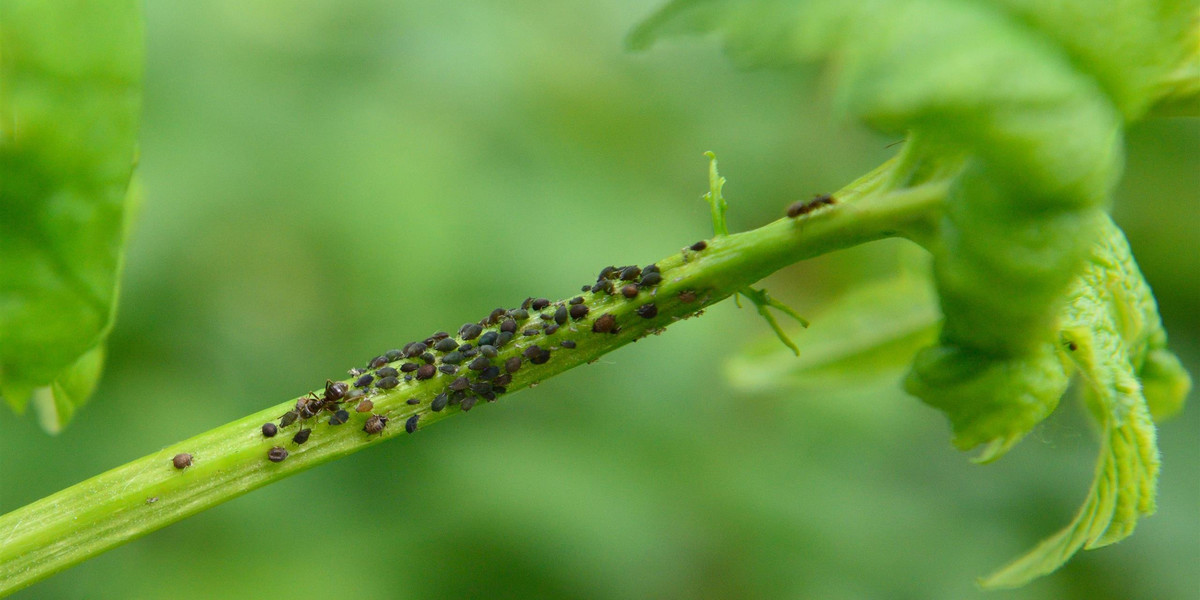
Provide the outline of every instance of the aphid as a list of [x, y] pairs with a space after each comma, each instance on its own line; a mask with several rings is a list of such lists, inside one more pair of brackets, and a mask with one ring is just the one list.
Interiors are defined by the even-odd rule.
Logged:
[[349, 389], [349, 384], [340, 381], [336, 382], [327, 379], [324, 396], [326, 400], [333, 401], [341, 400]]
[[497, 377], [500, 373], [500, 369], [496, 366], [489, 366], [480, 373], [477, 377], [477, 381], [489, 381]]
[[280, 446], [275, 446], [270, 449], [267, 454], [268, 458], [271, 462], [280, 463], [288, 457], [288, 451], [284, 448]]
[[615, 333], [619, 330], [616, 325], [616, 317], [610, 313], [606, 313], [593, 322], [592, 331], [596, 333]]
[[581, 288], [582, 293], [583, 292], [587, 292], [591, 291], [592, 285], [593, 284], [584, 284]]
[[480, 356], [471, 362], [468, 366], [471, 370], [480, 371], [484, 370], [490, 365], [490, 361], [486, 357]]
[[293, 436], [292, 441], [299, 445], [303, 444], [308, 441], [312, 430], [308, 428], [301, 429]]
[[524, 330], [523, 333], [524, 336], [535, 336], [540, 334], [540, 330], [535, 327], [531, 327]]
[[575, 341], [571, 340], [563, 340], [560, 344], [561, 347], [568, 349], [574, 349], [577, 345]]
[[635, 284], [629, 284], [622, 287], [621, 290], [622, 295], [626, 298], [629, 299], [635, 298], [639, 292], [639, 287]]
[[570, 306], [571, 305], [578, 305], [583, 303], [584, 302], [584, 298], [582, 296], [578, 296], [573, 298], [569, 301]]
[[409, 373], [417, 370], [419, 367], [418, 363], [408, 362], [402, 364], [400, 368], [401, 372]]
[[389, 361], [389, 362], [399, 360], [402, 356], [402, 351], [397, 349], [392, 349], [387, 351], [384, 355]]
[[659, 273], [660, 271], [659, 267], [653, 263], [646, 266], [643, 270], [643, 275], [651, 273]]
[[396, 387], [399, 383], [399, 379], [396, 377], [385, 377], [378, 380], [375, 384], [377, 388], [384, 389], [391, 389]]
[[553, 319], [553, 315], [550, 313], [539, 313], [539, 318], [544, 321], [550, 321]]
[[556, 310], [554, 314], [554, 318], [555, 322], [559, 325], [565, 324], [568, 318], [568, 308], [565, 306], [559, 306]]
[[376, 371], [374, 374], [381, 378], [386, 377], [399, 377], [399, 372], [395, 368], [391, 367], [385, 367]]
[[411, 434], [417, 431], [417, 427], [419, 418], [419, 414], [414, 414], [407, 419], [405, 423], [405, 429], [407, 433]]
[[381, 355], [374, 358], [368, 363], [368, 368], [372, 369], [376, 369], [385, 366], [389, 361], [386, 356]]
[[517, 372], [520, 368], [522, 362], [520, 357], [515, 356], [507, 359], [504, 364], [505, 370], [509, 373], [513, 373]]
[[492, 388], [491, 384], [484, 382], [471, 383], [470, 389], [473, 393], [480, 394], [490, 392]]
[[468, 412], [475, 406], [477, 402], [477, 398], [474, 396], [468, 396], [463, 398], [461, 402], [461, 408], [463, 412]]
[[598, 280], [608, 279], [612, 275], [618, 272], [617, 267], [613, 266], [608, 266], [603, 268], [598, 276]]
[[653, 303], [648, 303], [640, 306], [636, 309], [636, 313], [643, 318], [650, 319], [655, 317], [658, 313], [657, 306]]
[[643, 287], [651, 287], [659, 284], [662, 280], [662, 275], [658, 272], [644, 272], [640, 284]]
[[447, 354], [442, 358], [442, 363], [457, 364], [461, 363], [464, 359], [462, 353], [456, 350], [457, 351], [452, 351]]
[[527, 298], [523, 300], [520, 306], [521, 309], [528, 309], [530, 306], [534, 299], [531, 297], [527, 297]]
[[441, 352], [449, 352], [458, 348], [458, 344], [455, 340], [448, 338], [439, 341], [434, 345], [434, 349]]
[[501, 308], [495, 308], [490, 314], [487, 320], [488, 324], [493, 324], [499, 321], [500, 318], [506, 313], [505, 309]]
[[431, 410], [435, 412], [439, 412], [447, 406], [449, 399], [446, 393], [443, 392], [438, 395], [435, 398], [431, 403]]
[[510, 311], [509, 314], [511, 317], [517, 320], [524, 320], [528, 319], [529, 315], [528, 311], [524, 309], [515, 309], [517, 310]]
[[481, 347], [486, 345], [490, 345], [494, 346], [496, 341], [499, 337], [499, 333], [495, 331], [488, 331], [481, 335], [478, 341], [479, 346]]
[[471, 343], [465, 343], [460, 346], [459, 351], [463, 353], [470, 352], [474, 347]]
[[280, 427], [286, 427], [295, 422], [299, 417], [299, 411], [295, 410], [291, 410], [284, 414], [281, 418], [280, 423]]
[[503, 321], [500, 326], [500, 331], [503, 333], [514, 333], [517, 328], [517, 324], [515, 320], [511, 318], [508, 318]]
[[469, 379], [466, 377], [458, 377], [449, 384], [446, 388], [452, 391], [459, 391], [464, 390], [468, 388], [470, 383]]
[[477, 356], [479, 353], [477, 349], [473, 348], [466, 350], [462, 351], [463, 358], [471, 358]]
[[463, 325], [459, 332], [459, 337], [465, 340], [470, 340], [479, 336], [482, 332], [482, 327], [475, 323], [468, 323]]
[[545, 332], [546, 335], [553, 335], [559, 329], [559, 325], [555, 324], [551, 324], [546, 327]]
[[273, 422], [269, 422], [262, 425], [262, 432], [263, 436], [268, 438], [273, 437], [277, 434], [278, 430], [277, 426]]
[[369, 434], [377, 434], [381, 433], [388, 423], [388, 418], [385, 416], [376, 414], [372, 414], [364, 424], [363, 431]]
[[538, 298], [533, 300], [528, 308], [531, 308], [532, 310], [539, 311], [547, 307], [550, 303], [549, 299], [542, 298]]
[[691, 250], [699, 252], [705, 250], [707, 247], [707, 242], [703, 240], [697, 242], [689, 247]]
[[368, 399], [364, 399], [357, 404], [354, 410], [359, 413], [364, 413], [369, 412], [375, 407], [372, 401]]
[[458, 366], [451, 364], [443, 364], [438, 367], [438, 371], [448, 375], [454, 375], [458, 370]]
[[787, 209], [787, 216], [791, 218], [795, 218], [809, 213], [823, 206], [832, 205], [835, 201], [832, 196], [825, 194], [815, 196], [811, 201], [798, 201], [791, 204]]
[[404, 357], [411, 358], [419, 356], [427, 350], [426, 345], [422, 342], [413, 342], [406, 345], [403, 351]]
[[526, 348], [526, 349], [523, 353], [525, 357], [529, 359], [531, 363], [536, 365], [543, 364], [549, 360], [550, 356], [550, 352], [535, 345]]
[[602, 292], [606, 294], [612, 294], [615, 288], [614, 283], [610, 280], [605, 280], [597, 283], [592, 289], [592, 293]]
[[355, 380], [354, 385], [355, 387], [362, 388], [369, 387], [374, 380], [374, 376], [370, 374], [365, 374]]
[[329, 418], [328, 423], [330, 425], [340, 425], [346, 423], [349, 419], [349, 412], [343, 409], [339, 409]]
[[510, 341], [514, 335], [514, 332], [506, 331], [502, 331], [499, 335], [494, 345], [498, 348], [502, 347]]
[[589, 311], [589, 307], [582, 304], [577, 304], [570, 307], [569, 312], [569, 316], [574, 320], [579, 320], [585, 317]]
[[426, 352], [420, 355], [420, 359], [427, 364], [432, 364], [436, 361], [436, 357], [431, 353]]
[[431, 335], [430, 338], [436, 341], [440, 341], [449, 337], [448, 333], [444, 331], [438, 331]]
[[172, 463], [175, 468], [181, 470], [191, 466], [193, 457], [191, 454], [185, 453], [181, 453], [173, 456]]
[[541, 354], [542, 350], [539, 346], [534, 345], [527, 348], [523, 351], [523, 355], [527, 358], [531, 359]]
[[696, 301], [696, 292], [692, 290], [684, 290], [678, 293], [679, 300], [684, 303], [690, 303]]
[[478, 349], [480, 353], [483, 357], [492, 358], [496, 357], [498, 353], [497, 349], [493, 346], [489, 345], [481, 345]]
[[420, 365], [415, 377], [419, 380], [431, 379], [436, 373], [436, 368], [431, 364]]
[[406, 400], [406, 404], [411, 405], [417, 405], [420, 403], [420, 399], [415, 397]]
[[497, 377], [493, 382], [493, 391], [499, 387], [503, 386], [507, 386], [512, 380], [512, 374], [505, 373]]
[[629, 266], [620, 271], [620, 279], [624, 281], [632, 281], [637, 279], [641, 274], [641, 269], [636, 266]]

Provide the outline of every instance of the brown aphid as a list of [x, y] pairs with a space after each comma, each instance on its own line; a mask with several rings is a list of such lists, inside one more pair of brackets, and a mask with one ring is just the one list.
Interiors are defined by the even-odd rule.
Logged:
[[577, 304], [570, 307], [569, 312], [569, 316], [574, 320], [579, 320], [585, 317], [589, 311], [589, 307], [582, 304]]
[[416, 377], [419, 380], [424, 380], [432, 378], [436, 373], [436, 367], [431, 364], [424, 364], [417, 370]]
[[707, 241], [702, 240], [695, 243], [689, 247], [693, 251], [697, 251], [697, 252], [705, 250], [707, 247]]
[[640, 306], [636, 309], [636, 313], [643, 318], [650, 319], [655, 317], [658, 313], [657, 306], [653, 303], [648, 303]]
[[662, 281], [662, 274], [656, 271], [654, 272], [645, 272], [641, 280], [640, 285], [643, 287], [651, 287], [657, 285]]
[[284, 414], [281, 418], [280, 423], [280, 427], [286, 427], [290, 425], [296, 421], [300, 416], [298, 410], [291, 410]]
[[639, 290], [638, 286], [635, 284], [629, 284], [621, 287], [621, 293], [625, 298], [630, 299], [637, 297]]
[[571, 299], [570, 298], [569, 304], [572, 305], [578, 305], [584, 303], [584, 299], [582, 296], [578, 296]]
[[596, 333], [615, 333], [619, 330], [616, 324], [616, 317], [610, 313], [606, 313], [598, 318], [593, 322], [592, 331]]
[[396, 368], [390, 367], [383, 367], [385, 368], [378, 369], [375, 373], [375, 375], [381, 378], [386, 377], [399, 377], [399, 373]]
[[514, 356], [507, 359], [504, 364], [505, 370], [509, 373], [513, 373], [517, 372], [520, 368], [522, 362], [520, 357]]
[[386, 356], [381, 355], [374, 358], [369, 362], [368, 367], [371, 369], [376, 369], [385, 366], [389, 362]]
[[559, 306], [556, 310], [554, 314], [554, 321], [560, 326], [565, 324], [568, 318], [568, 308], [565, 306]]
[[359, 413], [364, 413], [369, 412], [375, 407], [372, 401], [368, 399], [364, 399], [356, 405], [355, 410]]
[[388, 418], [382, 415], [372, 414], [364, 424], [363, 431], [369, 434], [377, 434], [381, 433], [388, 423]]
[[420, 399], [413, 397], [415, 398], [410, 398], [406, 400], [406, 404], [411, 405], [416, 405], [420, 403]]
[[635, 281], [641, 274], [641, 269], [636, 266], [628, 266], [621, 270], [620, 273], [619, 278], [624, 281]]
[[511, 333], [516, 331], [517, 327], [517, 324], [515, 320], [511, 318], [508, 318], [503, 321], [500, 326], [500, 332], [507, 332]]
[[193, 455], [186, 453], [181, 453], [173, 456], [172, 463], [174, 468], [182, 470], [192, 465]]
[[447, 386], [447, 389], [454, 391], [459, 391], [464, 390], [468, 388], [470, 383], [469, 379], [466, 377], [458, 377]]
[[300, 429], [293, 437], [292, 441], [299, 445], [303, 444], [308, 441], [312, 430], [308, 428]]
[[280, 463], [288, 457], [288, 451], [284, 448], [280, 446], [274, 446], [268, 452], [268, 458], [271, 462]]
[[500, 318], [506, 314], [506, 310], [503, 308], [495, 308], [490, 314], [487, 320], [488, 324], [494, 324], [499, 322]]
[[273, 437], [278, 433], [278, 429], [274, 423], [268, 422], [263, 425], [261, 429], [263, 436], [268, 438]]
[[549, 299], [543, 298], [537, 298], [532, 301], [528, 307], [535, 311], [539, 311], [547, 307], [550, 303]]

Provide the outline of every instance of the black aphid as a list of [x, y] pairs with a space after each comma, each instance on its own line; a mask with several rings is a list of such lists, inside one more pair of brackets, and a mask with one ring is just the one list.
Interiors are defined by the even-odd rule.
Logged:
[[658, 313], [657, 306], [653, 303], [648, 303], [640, 306], [636, 309], [636, 313], [643, 318], [650, 319], [655, 317]]
[[399, 360], [403, 355], [402, 351], [398, 349], [393, 349], [387, 351], [384, 356], [387, 358], [389, 362]]
[[474, 396], [469, 396], [462, 399], [461, 404], [461, 408], [463, 412], [468, 412], [475, 406], [477, 402], [477, 398]]
[[371, 369], [376, 369], [386, 365], [389, 361], [386, 356], [381, 355], [374, 358], [369, 362], [368, 367]]
[[599, 280], [607, 279], [612, 275], [618, 272], [618, 269], [614, 266], [608, 266], [603, 268], [599, 274], [598, 279]]
[[440, 341], [449, 337], [448, 333], [444, 331], [438, 331], [431, 335], [430, 338], [436, 341]]
[[364, 388], [370, 386], [374, 379], [373, 375], [369, 374], [365, 374], [355, 380], [354, 385], [355, 387]]
[[406, 404], [411, 405], [416, 405], [420, 403], [420, 399], [415, 397], [414, 398], [410, 398], [406, 400]]
[[385, 377], [379, 379], [375, 384], [377, 388], [384, 389], [391, 389], [396, 387], [399, 383], [399, 379], [396, 377]]
[[493, 324], [497, 323], [502, 316], [505, 315], [506, 311], [504, 308], [495, 308], [490, 314], [487, 320], [488, 324]]
[[560, 344], [561, 347], [568, 349], [572, 349], [576, 348], [576, 342], [572, 340], [563, 340]]
[[465, 343], [460, 346], [459, 351], [463, 353], [470, 352], [474, 347], [471, 343]]
[[597, 293], [602, 292], [606, 294], [612, 294], [615, 288], [614, 283], [610, 280], [605, 280], [600, 282], [599, 282], [592, 287], [592, 292]]
[[458, 365], [448, 364], [443, 364], [438, 367], [438, 371], [448, 375], [453, 375], [457, 373], [458, 369]]
[[333, 401], [341, 400], [349, 389], [349, 384], [340, 381], [336, 382], [328, 379], [325, 386], [325, 391], [324, 396], [326, 400]]
[[193, 455], [186, 453], [181, 453], [173, 456], [172, 463], [174, 468], [182, 470], [192, 465]]
[[541, 313], [539, 314], [539, 318], [544, 321], [550, 321], [554, 318], [552, 314], [547, 312], [548, 313]]
[[448, 338], [439, 341], [434, 345], [434, 349], [441, 352], [449, 352], [454, 350], [458, 347], [458, 343], [455, 340]]
[[278, 433], [278, 429], [274, 423], [269, 422], [262, 425], [262, 432], [263, 436], [268, 438], [273, 437]]
[[524, 329], [523, 334], [525, 336], [535, 336], [540, 334], [540, 330], [535, 327]]
[[630, 299], [634, 298], [638, 295], [639, 291], [637, 284], [629, 284], [621, 287], [621, 293], [625, 298]]
[[471, 370], [480, 371], [484, 370], [490, 365], [490, 361], [484, 356], [480, 356], [472, 361], [468, 366]]
[[528, 311], [524, 309], [517, 309], [509, 312], [510, 316], [518, 321], [528, 319], [529, 315]]
[[375, 407], [372, 401], [368, 399], [364, 399], [357, 404], [354, 410], [359, 413], [364, 413], [369, 412]]
[[549, 360], [550, 356], [550, 352], [536, 345], [526, 348], [523, 354], [532, 364], [543, 364]]
[[436, 368], [431, 364], [420, 365], [415, 377], [419, 380], [431, 379], [436, 373]]
[[569, 312], [569, 316], [574, 320], [579, 320], [585, 317], [589, 311], [589, 307], [582, 304], [577, 304], [570, 307]]
[[555, 322], [559, 325], [565, 324], [568, 318], [568, 308], [565, 306], [559, 306], [556, 310], [554, 314], [554, 318]]
[[592, 287], [592, 284], [584, 284], [581, 288], [581, 292], [590, 292]]
[[467, 377], [458, 377], [449, 384], [446, 388], [452, 391], [461, 391], [467, 389], [471, 383]]
[[652, 264], [646, 266], [643, 270], [643, 275], [650, 273], [660, 273], [660, 268], [656, 264], [652, 263]]
[[457, 364], [461, 363], [465, 359], [461, 352], [457, 351], [452, 351], [444, 356], [442, 359], [443, 363]]
[[427, 350], [427, 346], [422, 342], [413, 342], [408, 344], [404, 348], [403, 353], [405, 357], [410, 358], [419, 356]]
[[523, 350], [523, 355], [527, 358], [531, 359], [541, 354], [543, 350], [537, 345], [533, 345]]
[[497, 389], [497, 387], [506, 386], [512, 381], [512, 374], [506, 373], [498, 376], [493, 382], [493, 390]]
[[296, 421], [299, 417], [299, 411], [295, 410], [291, 410], [284, 414], [281, 418], [280, 423], [280, 427], [286, 427], [290, 425]]
[[502, 347], [510, 341], [514, 337], [514, 332], [506, 331], [502, 331], [498, 336], [496, 341], [494, 345], [498, 348]]
[[288, 456], [288, 453], [286, 449], [280, 446], [275, 446], [270, 449], [267, 454], [269, 461], [277, 463], [284, 461]]
[[499, 367], [495, 366], [489, 366], [480, 373], [477, 377], [477, 381], [489, 381], [496, 378], [500, 373]]
[[522, 361], [520, 357], [515, 356], [507, 359], [504, 364], [505, 370], [509, 373], [514, 373], [520, 369]]
[[435, 412], [439, 412], [447, 406], [449, 400], [448, 395], [444, 392], [442, 392], [434, 398], [434, 399], [431, 403], [431, 410]]
[[620, 271], [620, 279], [624, 281], [635, 281], [641, 274], [641, 269], [636, 266], [629, 266]]
[[479, 324], [473, 323], [467, 323], [459, 330], [459, 336], [464, 340], [470, 340], [476, 338], [482, 333], [483, 329]]
[[511, 333], [516, 331], [517, 327], [517, 324], [515, 320], [511, 318], [508, 318], [503, 321], [500, 326], [500, 332], [507, 332]]
[[312, 430], [308, 428], [301, 429], [293, 436], [292, 441], [299, 445], [303, 444], [307, 442], [310, 436]]
[[415, 371], [419, 368], [419, 364], [411, 362], [401, 364], [400, 371], [407, 373]]
[[697, 252], [705, 250], [707, 247], [707, 241], [701, 240], [690, 246], [690, 249]]
[[414, 414], [407, 419], [405, 423], [405, 429], [407, 433], [411, 434], [417, 431], [419, 416], [420, 415]]
[[340, 425], [346, 423], [349, 419], [349, 412], [343, 409], [339, 409], [328, 420], [328, 425]]
[[491, 391], [492, 387], [490, 383], [484, 382], [477, 382], [471, 384], [470, 388], [473, 393], [480, 394], [486, 393]]
[[477, 349], [472, 348], [468, 350], [462, 351], [464, 358], [471, 358], [477, 356], [479, 353]]
[[436, 357], [431, 353], [427, 353], [421, 354], [420, 359], [427, 364], [432, 364], [436, 361]]
[[593, 322], [592, 331], [598, 333], [615, 333], [619, 330], [616, 325], [616, 317], [610, 313], [606, 313], [598, 318]]
[[652, 272], [648, 273], [644, 273], [641, 280], [640, 285], [643, 287], [651, 287], [659, 284], [662, 280], [662, 275], [657, 272]]
[[495, 358], [498, 353], [497, 349], [493, 346], [489, 345], [481, 345], [478, 349], [480, 353], [483, 357], [491, 358]]
[[388, 418], [382, 415], [372, 414], [364, 424], [363, 431], [369, 434], [377, 434], [383, 431], [388, 422]]
[[581, 296], [577, 296], [569, 300], [569, 304], [572, 305], [578, 305], [583, 303], [585, 299]]
[[553, 335], [559, 329], [559, 325], [555, 324], [551, 324], [546, 327], [545, 332], [546, 335]]
[[497, 339], [498, 339], [499, 333], [495, 331], [489, 331], [481, 335], [478, 341], [479, 346], [490, 345], [494, 346]]
[[395, 368], [391, 367], [383, 367], [385, 368], [378, 369], [375, 373], [376, 376], [381, 377], [399, 377], [399, 372]]
[[532, 297], [528, 297], [524, 300], [523, 300], [520, 306], [521, 309], [528, 309], [533, 301], [534, 300]]
[[538, 298], [533, 300], [529, 306], [532, 310], [539, 311], [547, 307], [550, 303], [549, 299], [542, 298]]

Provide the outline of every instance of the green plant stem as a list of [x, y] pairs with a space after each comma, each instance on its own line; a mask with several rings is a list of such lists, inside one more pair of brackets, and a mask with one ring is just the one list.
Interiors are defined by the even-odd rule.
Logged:
[[[0, 517], [0, 596], [7, 595], [102, 552], [262, 486], [405, 433], [404, 421], [418, 414], [420, 429], [462, 412], [456, 405], [434, 413], [429, 403], [453, 377], [439, 374], [430, 380], [410, 382], [372, 396], [376, 413], [389, 415], [390, 423], [379, 435], [367, 435], [361, 428], [368, 415], [353, 413], [349, 423], [333, 427], [322, 417], [310, 419], [311, 439], [299, 447], [290, 440], [298, 425], [283, 428], [275, 438], [264, 438], [259, 427], [293, 408], [294, 399], [271, 407], [130, 462]], [[798, 261], [881, 238], [899, 236], [920, 240], [930, 234], [939, 216], [946, 186], [937, 182], [899, 190], [888, 189], [893, 160], [837, 193], [837, 203], [797, 218], [784, 218], [748, 232], [715, 237], [702, 252], [686, 249], [658, 262], [664, 281], [630, 301], [619, 294], [583, 293], [590, 311], [585, 319], [569, 322], [554, 335], [516, 336], [494, 361], [497, 365], [535, 343], [553, 351], [550, 360], [537, 366], [525, 360], [500, 401], [507, 401], [509, 394], [584, 363], [699, 312], [773, 272]], [[604, 314], [613, 314], [620, 329], [615, 333], [594, 333], [591, 324]], [[280, 464], [267, 461], [267, 450], [278, 445], [286, 447], [291, 455]], [[172, 468], [172, 456], [184, 452], [194, 455], [193, 465], [183, 471]], [[658, 305], [657, 316], [645, 320], [634, 311], [649, 301]], [[560, 348], [560, 342], [569, 339], [578, 343], [575, 349]], [[418, 405], [405, 404], [408, 398], [419, 398]]]

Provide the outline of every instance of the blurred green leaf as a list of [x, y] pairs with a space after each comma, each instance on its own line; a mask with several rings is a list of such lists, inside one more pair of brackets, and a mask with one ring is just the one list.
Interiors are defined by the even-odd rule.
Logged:
[[38, 390], [41, 419], [48, 430], [57, 431], [89, 396], [100, 375], [104, 355], [103, 344], [113, 321], [128, 218], [128, 190], [136, 156], [136, 134], [140, 108], [142, 68], [142, 28], [140, 3], [129, 0], [82, 2], [42, 2], [34, 0], [0, 1], [0, 393], [14, 410], [22, 413], [33, 390]]
[[763, 392], [783, 389], [824, 390], [858, 389], [884, 382], [893, 387], [917, 350], [935, 340], [941, 316], [931, 282], [920, 274], [905, 272], [895, 278], [859, 285], [830, 303], [797, 341], [798, 356], [772, 339], [759, 340], [726, 364], [726, 375], [734, 386], [747, 392]]

